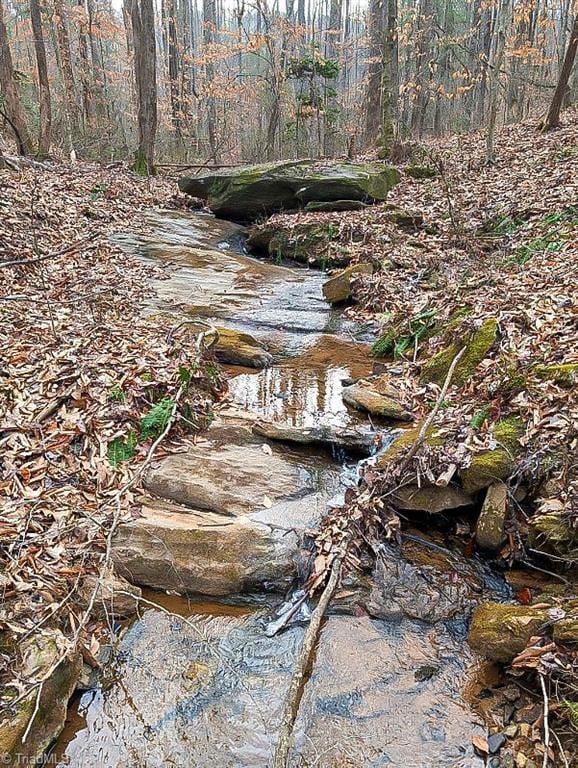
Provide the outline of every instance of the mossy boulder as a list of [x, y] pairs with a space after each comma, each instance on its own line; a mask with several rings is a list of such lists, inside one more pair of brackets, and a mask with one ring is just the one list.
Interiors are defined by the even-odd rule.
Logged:
[[413, 164], [415, 165], [407, 165], [404, 169], [405, 174], [415, 179], [421, 180], [424, 179], [430, 179], [436, 177], [438, 173], [437, 169], [431, 166]]
[[370, 275], [373, 271], [372, 265], [367, 263], [359, 263], [346, 268], [325, 282], [322, 287], [324, 298], [332, 304], [337, 304], [345, 302], [350, 298], [352, 285], [351, 286], [352, 279], [360, 275]]
[[511, 605], [496, 603], [484, 603], [474, 610], [469, 633], [469, 643], [474, 649], [487, 658], [499, 662], [509, 662], [525, 649], [531, 637], [538, 633], [543, 624], [548, 621], [548, 609], [538, 609], [531, 606]]
[[497, 482], [488, 488], [476, 526], [475, 535], [477, 545], [483, 549], [494, 551], [498, 551], [505, 541], [505, 525], [507, 514], [507, 500], [508, 490], [506, 485], [502, 482]]
[[7, 759], [8, 765], [27, 764], [41, 764], [44, 754], [65, 725], [68, 702], [74, 690], [82, 668], [82, 660], [79, 653], [71, 652], [63, 657], [52, 673], [48, 676], [49, 671], [62, 655], [62, 649], [66, 647], [65, 638], [57, 631], [39, 632], [24, 642], [20, 649], [22, 664], [20, 674], [23, 679], [31, 683], [42, 679], [48, 675], [41, 688], [38, 709], [26, 741], [21, 743], [36, 705], [37, 688], [16, 707], [14, 711], [6, 710], [0, 723], [0, 756]]
[[[416, 441], [421, 429], [421, 424], [409, 429], [405, 429], [398, 434], [393, 440], [390, 445], [383, 450], [376, 458], [376, 468], [385, 469], [391, 463], [397, 460], [404, 451]], [[427, 430], [424, 443], [429, 446], [435, 448], [443, 447], [444, 441], [442, 436], [438, 434], [434, 426], [432, 426]]]
[[453, 384], [462, 385], [472, 377], [477, 367], [487, 355], [497, 339], [498, 325], [497, 320], [493, 318], [487, 318], [477, 330], [468, 333], [464, 332], [462, 336], [432, 357], [422, 368], [421, 379], [423, 383], [434, 383], [441, 387], [446, 378], [452, 362], [461, 349], [465, 346], [465, 351], [455, 368], [452, 380]]
[[578, 382], [578, 363], [568, 363], [566, 364], [559, 364], [543, 365], [535, 367], [535, 372], [540, 379], [552, 381], [563, 387], [571, 388]]
[[273, 221], [253, 225], [249, 231], [247, 242], [250, 248], [255, 252], [269, 256], [273, 260], [290, 260], [323, 268], [347, 266], [351, 257], [348, 248], [339, 244], [339, 229], [332, 221], [295, 221], [288, 225], [281, 226]]
[[266, 164], [223, 170], [214, 173], [179, 179], [179, 190], [207, 201], [209, 206], [217, 215], [245, 221], [282, 210], [293, 210], [312, 202], [331, 202], [345, 200], [369, 202], [385, 199], [389, 191], [399, 180], [398, 170], [379, 163], [356, 164], [347, 162], [327, 163], [306, 160]]
[[494, 425], [493, 434], [497, 447], [474, 454], [468, 467], [460, 470], [460, 476], [464, 489], [469, 493], [473, 493], [488, 487], [498, 481], [506, 480], [512, 473], [515, 467], [515, 461], [520, 449], [520, 444], [519, 440], [523, 432], [522, 423], [518, 417], [512, 416], [501, 420]]
[[578, 552], [578, 532], [572, 528], [566, 515], [558, 510], [534, 516], [530, 521], [529, 540], [532, 548], [561, 556], [576, 556]]

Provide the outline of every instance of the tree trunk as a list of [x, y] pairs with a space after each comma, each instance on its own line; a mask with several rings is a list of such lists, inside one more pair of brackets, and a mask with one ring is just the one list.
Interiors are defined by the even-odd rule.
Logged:
[[167, 0], [167, 4], [168, 56], [168, 71], [172, 121], [176, 136], [180, 139], [181, 133], [181, 125], [182, 113], [180, 101], [180, 71], [178, 49], [176, 18], [176, 9], [175, 0]]
[[51, 141], [51, 105], [46, 54], [39, 0], [30, 0], [30, 8], [31, 22], [34, 38], [34, 44], [37, 64], [39, 91], [39, 130], [38, 153], [40, 157], [46, 157], [50, 151]]
[[[338, 99], [336, 90], [332, 89], [332, 93], [327, 98], [325, 110], [324, 154], [327, 156], [333, 156], [336, 151], [340, 112]], [[327, 31], [326, 46], [326, 58], [339, 62], [339, 44], [341, 34], [342, 0], [331, 0], [329, 19], [329, 30]]]
[[542, 125], [543, 130], [550, 130], [560, 125], [560, 113], [568, 85], [578, 48], [578, 13], [575, 18], [572, 31], [552, 101], [547, 115]]
[[[203, 11], [204, 23], [203, 38], [205, 47], [211, 48], [214, 41], [214, 34], [216, 27], [216, 13], [215, 0], [203, 0]], [[212, 161], [216, 162], [217, 158], [216, 113], [215, 97], [211, 94], [207, 98], [208, 120], [208, 131], [209, 147]], [[214, 65], [211, 59], [212, 51], [209, 50], [209, 56], [205, 50], [206, 61], [205, 66], [206, 87], [211, 88], [214, 80]]]
[[426, 112], [429, 100], [429, 76], [428, 57], [431, 53], [431, 40], [435, 9], [433, 0], [421, 0], [419, 6], [417, 26], [416, 61], [416, 74], [415, 78], [417, 91], [417, 96], [413, 106], [411, 123], [412, 131], [419, 136], [423, 134]]
[[383, 55], [385, 35], [385, 0], [370, 0], [368, 11], [369, 45], [369, 58], [366, 97], [366, 109], [365, 142], [367, 146], [375, 145], [379, 136], [381, 119], [382, 82]]
[[19, 154], [26, 155], [32, 154], [33, 148], [24, 111], [20, 100], [20, 96], [15, 79], [12, 58], [9, 46], [7, 30], [4, 21], [4, 7], [0, 1], [0, 86], [4, 99], [4, 105], [0, 104], [0, 113], [8, 123], [16, 138]]
[[58, 52], [58, 61], [61, 74], [64, 97], [64, 109], [71, 136], [76, 137], [78, 130], [78, 107], [76, 99], [76, 89], [72, 65], [70, 43], [65, 8], [63, 0], [54, 0], [54, 22]]
[[134, 50], [134, 63], [137, 103], [138, 129], [138, 145], [133, 168], [140, 175], [154, 175], [154, 153], [157, 122], [156, 54], [154, 0], [127, 0], [132, 27]]

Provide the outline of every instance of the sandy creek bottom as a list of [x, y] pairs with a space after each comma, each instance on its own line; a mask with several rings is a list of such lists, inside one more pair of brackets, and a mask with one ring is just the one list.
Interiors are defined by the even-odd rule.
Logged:
[[[96, 768], [182, 766], [249, 767], [271, 766], [282, 707], [305, 628], [297, 623], [271, 638], [263, 630], [284, 596], [257, 596], [235, 605], [145, 591], [145, 596], [169, 612], [142, 605], [139, 616], [122, 629], [112, 662], [96, 685], [76, 695], [71, 703], [67, 725], [50, 757], [50, 764]], [[243, 254], [238, 228], [207, 216], [167, 213], [149, 215], [155, 234], [149, 237], [118, 236], [123, 246], [140, 256], [178, 264], [167, 279], [154, 284], [159, 295], [149, 309], [175, 315], [211, 317], [219, 324], [251, 332], [274, 353], [274, 365], [262, 371], [228, 367], [230, 394], [221, 416], [243, 413], [298, 425], [370, 423], [347, 409], [341, 399], [342, 379], [369, 374], [372, 366], [362, 328], [352, 325], [322, 301], [320, 273], [265, 264]], [[384, 621], [332, 612], [325, 620], [313, 667], [298, 712], [290, 765], [324, 768], [396, 766], [400, 768], [469, 767], [484, 765], [470, 747], [473, 734], [484, 732], [464, 692], [481, 687], [481, 664], [468, 649], [462, 620], [432, 625], [413, 620]], [[336, 497], [355, 479], [355, 460], [328, 455], [326, 462], [339, 478]], [[313, 458], [303, 447], [304, 462]]]

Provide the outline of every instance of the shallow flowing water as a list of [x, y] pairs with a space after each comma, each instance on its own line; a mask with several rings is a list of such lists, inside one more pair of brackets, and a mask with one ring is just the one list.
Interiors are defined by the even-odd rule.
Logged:
[[[71, 708], [68, 724], [51, 758], [60, 766], [107, 768], [193, 766], [267, 768], [272, 762], [281, 712], [305, 628], [299, 622], [271, 638], [264, 631], [282, 597], [268, 597], [249, 606], [155, 594], [162, 610], [142, 605], [140, 617], [127, 627], [102, 685], [82, 693]], [[266, 264], [242, 252], [242, 232], [237, 226], [200, 214], [166, 213], [149, 216], [156, 233], [149, 237], [119, 236], [119, 241], [130, 251], [179, 266], [155, 286], [159, 294], [147, 310], [178, 316], [210, 318], [220, 325], [249, 331], [275, 355], [273, 365], [261, 371], [228, 367], [230, 396], [219, 413], [221, 431], [250, 415], [301, 426], [362, 424], [387, 432], [385, 425], [373, 425], [347, 408], [340, 397], [344, 380], [369, 374], [372, 366], [364, 333], [321, 300], [321, 273]], [[305, 686], [295, 728], [291, 765], [324, 768], [395, 766], [402, 768], [469, 768], [484, 764], [473, 753], [470, 739], [480, 728], [463, 692], [479, 672], [465, 641], [464, 622], [432, 625], [408, 619], [381, 621], [359, 616], [331, 614], [325, 621], [311, 674]], [[294, 446], [286, 453], [307, 472], [319, 466], [326, 487], [339, 491], [326, 480], [341, 472], [341, 488], [355, 477], [355, 462]]]

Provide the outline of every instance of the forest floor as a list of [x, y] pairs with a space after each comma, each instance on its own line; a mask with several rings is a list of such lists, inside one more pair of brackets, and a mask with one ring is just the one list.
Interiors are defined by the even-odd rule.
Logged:
[[[563, 129], [543, 135], [531, 124], [506, 127], [497, 136], [495, 165], [486, 166], [483, 135], [458, 136], [414, 150], [414, 159], [400, 165], [402, 179], [386, 203], [355, 212], [277, 215], [266, 224], [289, 234], [305, 224], [321, 225], [327, 236], [314, 246], [324, 260], [371, 261], [375, 274], [354, 279], [352, 314], [376, 329], [375, 360], [394, 361], [399, 396], [417, 417], [426, 417], [438, 400], [441, 385], [434, 372], [424, 378], [427, 362], [442, 349], [454, 356], [489, 319], [496, 330], [479, 363], [452, 382], [437, 413], [435, 427], [442, 444], [424, 446], [406, 465], [366, 474], [371, 499], [402, 482], [401, 472], [441, 483], [471, 464], [472, 457], [497, 448], [496, 424], [516, 418], [517, 455], [507, 474], [512, 502], [507, 541], [496, 556], [506, 564], [535, 561], [543, 568], [567, 573], [574, 557], [574, 532], [578, 525], [578, 408], [576, 383], [578, 359], [578, 113], [566, 112]], [[143, 319], [140, 309], [150, 294], [149, 277], [162, 277], [165, 270], [130, 257], [108, 237], [116, 231], [146, 232], [145, 209], [186, 205], [171, 179], [139, 180], [123, 168], [81, 164], [73, 168], [34, 166], [0, 172], [0, 266], [5, 276], [0, 293], [2, 359], [0, 397], [2, 591], [0, 677], [4, 693], [2, 708], [31, 697], [27, 681], [17, 677], [19, 648], [42, 626], [57, 626], [62, 634], [61, 655], [79, 643], [90, 660], [103, 624], [91, 617], [93, 592], [78, 601], [87, 573], [95, 573], [107, 562], [111, 535], [120, 517], [137, 513], [134, 495], [151, 451], [178, 409], [200, 429], [221, 389], [220, 373], [186, 329], [171, 334], [162, 321]], [[572, 651], [552, 643], [547, 631], [532, 640], [534, 651], [519, 663], [553, 676], [573, 672], [578, 662]], [[541, 541], [546, 551], [536, 556], [527, 540], [533, 519], [553, 514], [562, 542]], [[394, 510], [381, 508], [376, 516], [391, 534], [399, 523]], [[319, 541], [321, 551], [345, 523], [333, 518]], [[411, 164], [432, 168], [434, 177], [417, 179], [405, 172]], [[402, 224], [392, 219], [391, 203], [416, 213]], [[368, 496], [352, 502], [345, 514], [358, 513]], [[473, 532], [460, 530], [468, 547]], [[525, 495], [531, 502], [521, 505], [515, 501]]]

